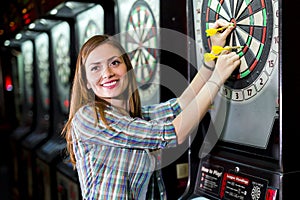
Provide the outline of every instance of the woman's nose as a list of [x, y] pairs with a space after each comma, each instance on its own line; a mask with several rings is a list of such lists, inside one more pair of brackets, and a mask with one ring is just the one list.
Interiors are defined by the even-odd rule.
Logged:
[[113, 72], [112, 68], [109, 67], [109, 65], [105, 65], [107, 66], [104, 66], [102, 73], [102, 77], [104, 78], [108, 78], [112, 77], [114, 73]]

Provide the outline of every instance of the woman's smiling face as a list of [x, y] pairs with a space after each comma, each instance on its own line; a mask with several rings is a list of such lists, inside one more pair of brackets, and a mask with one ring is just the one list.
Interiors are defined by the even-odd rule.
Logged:
[[119, 99], [123, 95], [125, 90], [127, 89], [128, 85], [127, 67], [122, 58], [121, 52], [117, 48], [110, 44], [106, 43], [95, 48], [88, 56], [85, 63], [85, 67], [87, 80], [87, 85], [88, 89], [92, 89], [96, 96], [106, 99], [112, 99], [116, 98]]

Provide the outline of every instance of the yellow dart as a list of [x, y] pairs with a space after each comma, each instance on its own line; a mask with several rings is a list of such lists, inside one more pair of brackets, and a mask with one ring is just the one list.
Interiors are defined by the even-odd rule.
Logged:
[[217, 55], [219, 54], [224, 50], [233, 51], [231, 50], [240, 49], [244, 47], [242, 46], [228, 46], [224, 47], [218, 46], [212, 46], [212, 52]]
[[233, 25], [235, 24], [231, 23], [227, 26], [226, 26], [218, 28], [210, 28], [206, 30], [207, 37], [208, 36], [212, 36], [216, 34], [216, 33], [225, 29], [230, 26], [235, 26]]
[[204, 56], [204, 61], [207, 62], [211, 61], [217, 58], [218, 58], [218, 56], [211, 53], [205, 53]]

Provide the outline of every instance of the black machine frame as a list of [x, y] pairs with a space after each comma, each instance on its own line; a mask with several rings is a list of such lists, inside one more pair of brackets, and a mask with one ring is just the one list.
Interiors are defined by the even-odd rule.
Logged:
[[[276, 14], [279, 19], [278, 31], [279, 33], [277, 40], [279, 48], [278, 57], [278, 107], [277, 113], [278, 117], [274, 122], [272, 131], [266, 148], [261, 148], [219, 140], [213, 148], [207, 155], [203, 155], [199, 154], [200, 150], [199, 143], [193, 139], [190, 145], [189, 162], [189, 177], [188, 186], [184, 195], [179, 199], [191, 199], [199, 197], [204, 197], [212, 199], [230, 199], [226, 193], [218, 191], [209, 191], [200, 187], [203, 182], [203, 174], [205, 174], [205, 169], [215, 169], [220, 172], [248, 178], [254, 182], [259, 182], [262, 186], [260, 191], [263, 196], [256, 196], [257, 199], [269, 199], [284, 200], [293, 199], [297, 193], [295, 189], [299, 184], [300, 171], [300, 167], [293, 161], [298, 155], [294, 142], [299, 140], [299, 134], [294, 134], [292, 130], [297, 130], [297, 122], [286, 115], [288, 109], [291, 114], [299, 113], [299, 108], [293, 96], [293, 92], [288, 89], [289, 85], [297, 85], [298, 79], [287, 66], [291, 66], [290, 54], [287, 53], [283, 54], [283, 50], [287, 50], [291, 44], [287, 40], [287, 24], [291, 23], [287, 18], [283, 18], [283, 13], [287, 14], [289, 5], [285, 4], [278, 0], [278, 10]], [[195, 38], [194, 31], [192, 9], [192, 1], [189, 1], [187, 7], [187, 13], [189, 20], [189, 34]], [[206, 133], [211, 119], [208, 115], [202, 128], [204, 133]], [[192, 48], [191, 57], [195, 58], [194, 50], [196, 46], [191, 45], [190, 50]], [[233, 185], [237, 183], [228, 181]], [[249, 188], [244, 190], [249, 192]]]

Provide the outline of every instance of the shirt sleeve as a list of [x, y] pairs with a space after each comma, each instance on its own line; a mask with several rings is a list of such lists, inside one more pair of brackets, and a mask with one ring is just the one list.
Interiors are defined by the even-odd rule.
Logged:
[[127, 148], [158, 149], [160, 148], [173, 147], [177, 145], [177, 140], [174, 126], [170, 120], [147, 120], [139, 118], [133, 118], [129, 116], [125, 116], [114, 110], [105, 110], [105, 117], [109, 125], [113, 129], [108, 129], [100, 119], [97, 123], [95, 123], [94, 112], [94, 108], [90, 106], [84, 106], [77, 111], [72, 122], [72, 131], [74, 139], [96, 144], [113, 146]]
[[142, 107], [142, 112], [144, 119], [149, 120], [167, 120], [171, 121], [172, 120], [178, 115], [179, 115], [182, 110], [177, 100], [177, 98], [173, 98], [163, 103], [162, 103], [145, 106]]

